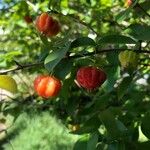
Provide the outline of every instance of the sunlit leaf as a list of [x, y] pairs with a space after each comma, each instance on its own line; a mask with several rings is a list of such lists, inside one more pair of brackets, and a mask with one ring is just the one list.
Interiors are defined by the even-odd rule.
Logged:
[[62, 47], [56, 50], [55, 50], [48, 55], [45, 60], [44, 65], [45, 63], [45, 68], [50, 72], [53, 70], [56, 65], [60, 62], [63, 57], [64, 59], [64, 57], [69, 49], [70, 47], [70, 43], [65, 44], [63, 47]]
[[17, 91], [17, 84], [15, 80], [11, 77], [7, 75], [0, 75], [0, 88], [3, 89], [4, 89], [13, 93], [16, 93]]

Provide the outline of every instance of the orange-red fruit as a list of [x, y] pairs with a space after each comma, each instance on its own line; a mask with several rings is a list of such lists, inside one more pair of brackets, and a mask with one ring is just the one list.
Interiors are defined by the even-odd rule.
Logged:
[[132, 4], [132, 0], [126, 0], [126, 5], [129, 6]]
[[106, 73], [102, 70], [95, 67], [85, 66], [87, 67], [83, 67], [81, 68], [77, 71], [77, 75], [76, 77], [78, 84], [84, 88], [89, 89], [87, 90], [92, 90], [99, 87], [100, 86], [104, 83], [107, 77], [106, 78]]
[[49, 37], [54, 36], [58, 34], [60, 30], [60, 26], [57, 20], [53, 19], [48, 13], [42, 13], [41, 15], [37, 17], [36, 22], [36, 26], [39, 32], [43, 33], [44, 35], [49, 36]]
[[37, 77], [36, 78], [34, 81], [34, 88], [38, 95], [43, 97], [46, 98], [57, 96], [61, 88], [61, 84], [60, 80], [54, 77], [54, 76], [41, 75]]
[[28, 24], [33, 22], [32, 18], [29, 16], [24, 16], [24, 20], [25, 20], [27, 24], [28, 22]]

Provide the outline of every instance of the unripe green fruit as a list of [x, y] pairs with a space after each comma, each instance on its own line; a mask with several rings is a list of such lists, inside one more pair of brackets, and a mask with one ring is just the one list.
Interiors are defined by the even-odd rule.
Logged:
[[7, 75], [0, 75], [0, 88], [3, 89], [4, 89], [10, 92], [15, 93], [17, 92], [17, 84], [15, 80], [11, 77]]
[[119, 60], [121, 64], [122, 67], [124, 68], [128, 68], [135, 69], [137, 67], [138, 63], [138, 54], [132, 51], [125, 50], [125, 51], [120, 52], [119, 56]]

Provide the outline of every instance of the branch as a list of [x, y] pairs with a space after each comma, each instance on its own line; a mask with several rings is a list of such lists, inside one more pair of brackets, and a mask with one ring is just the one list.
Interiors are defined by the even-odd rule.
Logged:
[[149, 53], [150, 55], [150, 50], [144, 50], [138, 51], [140, 50], [126, 49], [105, 49], [103, 50], [96, 50], [96, 52], [93, 52], [82, 55], [76, 55], [68, 57], [70, 58], [77, 58], [84, 57], [88, 56], [95, 55], [103, 53], [114, 52], [118, 52], [126, 50], [133, 51], [137, 53]]
[[142, 10], [145, 14], [146, 15], [149, 17], [150, 17], [150, 14], [146, 12], [144, 8], [138, 3], [135, 5]]
[[21, 65], [14, 67], [16, 68], [8, 69], [10, 70], [0, 71], [0, 75], [6, 74], [10, 72], [13, 72], [18, 70], [22, 70], [27, 68], [31, 68], [35, 66], [39, 66], [43, 65], [44, 62], [37, 62], [39, 63], [27, 64], [23, 65], [19, 66]]
[[88, 24], [83, 21], [78, 19], [79, 18], [76, 18], [73, 16], [69, 14], [65, 15], [64, 14], [54, 10], [50, 10], [49, 13], [57, 14], [63, 16], [68, 17], [72, 19], [76, 22], [79, 23], [88, 28], [95, 34], [98, 35], [98, 33]]
[[[150, 54], [150, 50], [144, 50], [138, 51], [140, 50], [126, 49], [106, 49], [102, 50], [97, 50], [96, 54], [95, 51], [93, 52], [82, 55], [77, 55], [64, 57], [63, 59], [74, 59], [79, 58], [86, 57], [99, 54], [103, 53], [114, 52], [118, 52], [126, 50], [133, 51], [137, 53], [146, 53]], [[13, 71], [21, 70], [34, 67], [38, 66], [42, 66], [44, 65], [44, 61], [40, 62], [31, 64], [20, 65], [20, 64], [14, 68], [8, 70], [0, 71], [0, 75], [6, 74], [10, 72], [15, 72]]]

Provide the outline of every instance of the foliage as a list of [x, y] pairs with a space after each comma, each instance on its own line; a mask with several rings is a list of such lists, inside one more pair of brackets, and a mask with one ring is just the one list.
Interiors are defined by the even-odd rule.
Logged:
[[[74, 150], [124, 150], [128, 149], [143, 150], [150, 150], [150, 144], [149, 140], [150, 136], [149, 113], [150, 101], [150, 39], [150, 1], [146, 0], [134, 0], [130, 6], [126, 6], [124, 0], [67, 0], [38, 0], [13, 0], [4, 0], [0, 2], [0, 62], [1, 74], [9, 73], [16, 81], [18, 85], [18, 93], [13, 97], [2, 97], [0, 104], [0, 123], [8, 125], [8, 134], [4, 138], [9, 140], [9, 135], [18, 131], [9, 132], [10, 125], [14, 123], [13, 128], [17, 127], [16, 122], [27, 110], [31, 113], [42, 111], [42, 115], [36, 113], [37, 121], [37, 126], [31, 122], [32, 130], [37, 130], [38, 137], [37, 141], [33, 139], [34, 144], [45, 142], [44, 147], [48, 147], [47, 143], [50, 137], [49, 128], [45, 128], [44, 124], [40, 124], [41, 119], [49, 123], [48, 114], [43, 112], [47, 111], [51, 114], [55, 114], [67, 128], [69, 124], [81, 125], [78, 130], [71, 132], [74, 136], [78, 134], [83, 136], [74, 145]], [[77, 69], [84, 66], [95, 66], [103, 69], [107, 75], [107, 80], [100, 88], [90, 92], [77, 86], [75, 82]], [[38, 74], [52, 74], [61, 80], [62, 84], [62, 89], [58, 96], [50, 99], [45, 99], [36, 95], [33, 90], [33, 81]], [[49, 14], [58, 20], [61, 26], [61, 32], [54, 37], [48, 38], [38, 32], [35, 26], [36, 17], [44, 12], [49, 12]], [[137, 52], [138, 58], [138, 65], [135, 70], [129, 69], [124, 69], [119, 62], [118, 56], [120, 52], [125, 50]], [[18, 143], [31, 147], [30, 142], [24, 143], [21, 139], [29, 137], [36, 140], [36, 131], [33, 136], [28, 134], [31, 128], [25, 128], [12, 142], [13, 146], [17, 145], [21, 147]], [[31, 16], [34, 21], [29, 24], [24, 20], [24, 16]], [[44, 134], [38, 130], [41, 128], [45, 131], [48, 138], [39, 142]], [[24, 119], [29, 122], [25, 125], [30, 126], [29, 121], [34, 122], [27, 114]], [[56, 137], [55, 142], [61, 143]], [[13, 116], [13, 119], [8, 119], [8, 116]], [[21, 120], [17, 125], [21, 127]]]
[[[33, 112], [32, 110], [31, 114], [27, 113], [22, 113], [16, 121], [14, 126], [8, 130], [8, 138], [9, 138], [14, 149], [19, 150], [23, 148], [23, 149], [28, 150], [36, 150], [38, 149], [47, 150], [51, 149], [56, 150], [60, 149], [64, 150], [68, 150], [72, 149], [73, 144], [77, 138], [67, 134], [67, 132], [66, 128], [62, 127], [61, 122], [57, 120], [55, 119], [57, 118], [50, 116], [51, 115], [47, 112]], [[7, 150], [12, 149], [12, 148], [9, 142], [8, 144], [4, 144], [1, 148], [2, 149], [3, 148]]]

